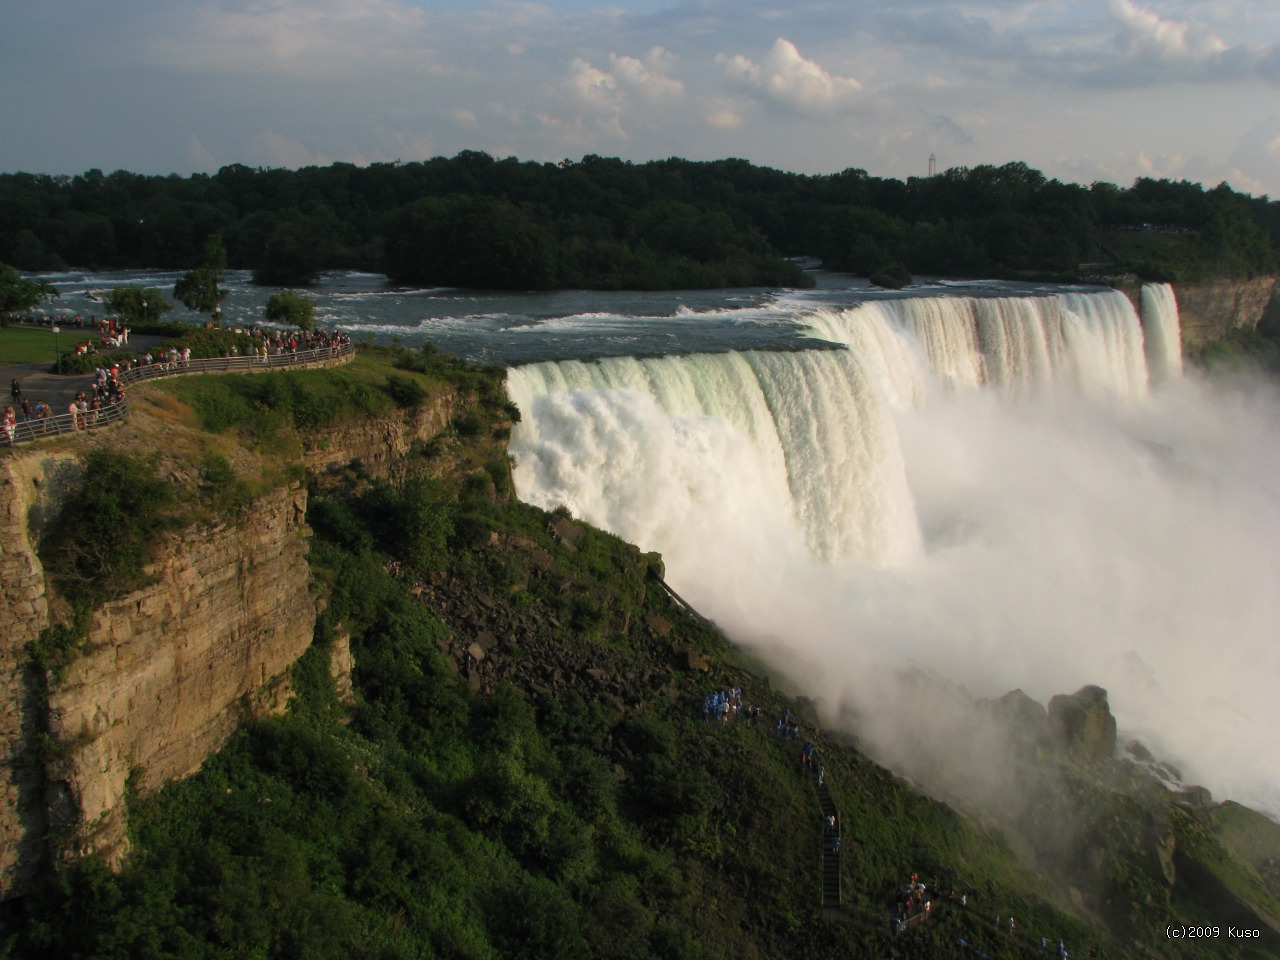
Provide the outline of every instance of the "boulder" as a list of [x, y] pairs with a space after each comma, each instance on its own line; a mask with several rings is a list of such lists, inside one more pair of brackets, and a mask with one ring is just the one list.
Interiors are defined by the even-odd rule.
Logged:
[[1089, 684], [1071, 695], [1057, 695], [1050, 700], [1047, 713], [1050, 732], [1059, 745], [1079, 757], [1092, 761], [1111, 759], [1116, 753], [1116, 721], [1109, 708], [1106, 689]]

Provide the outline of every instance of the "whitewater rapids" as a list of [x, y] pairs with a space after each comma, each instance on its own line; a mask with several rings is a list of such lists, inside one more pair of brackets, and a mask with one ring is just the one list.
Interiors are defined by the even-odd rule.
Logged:
[[1107, 688], [1123, 735], [1135, 736], [1217, 794], [1280, 813], [1280, 766], [1271, 740], [1280, 712], [1271, 688], [1280, 672], [1280, 590], [1280, 434], [1275, 397], [1262, 385], [1220, 386], [1182, 372], [1176, 301], [1167, 285], [1143, 290], [1145, 330], [1127, 297], [1113, 291], [1026, 297], [935, 297], [872, 301], [847, 310], [817, 310], [805, 318], [815, 336], [846, 349], [712, 354], [539, 363], [511, 369], [507, 389], [523, 413], [510, 444], [519, 497], [549, 509], [558, 506], [665, 557], [669, 581], [694, 605], [824, 701], [832, 717], [851, 705], [862, 716], [893, 716], [879, 680], [888, 667], [919, 663], [985, 697], [1020, 687], [1040, 701], [1090, 682]]

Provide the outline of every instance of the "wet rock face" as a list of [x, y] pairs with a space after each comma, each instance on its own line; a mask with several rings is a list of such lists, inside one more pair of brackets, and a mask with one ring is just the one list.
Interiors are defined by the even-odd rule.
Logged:
[[1085, 760], [1105, 760], [1113, 757], [1116, 749], [1116, 721], [1109, 708], [1106, 690], [1089, 684], [1073, 694], [1053, 696], [1048, 705], [1048, 722], [1051, 735], [1060, 746]]

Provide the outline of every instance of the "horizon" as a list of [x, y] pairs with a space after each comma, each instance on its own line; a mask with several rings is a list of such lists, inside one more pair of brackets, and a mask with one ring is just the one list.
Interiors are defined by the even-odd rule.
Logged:
[[940, 170], [1022, 162], [1061, 182], [1130, 184], [1140, 176], [1229, 186], [1254, 196], [1280, 197], [1280, 7], [1233, 0], [1098, 0], [1067, 6], [1052, 0], [992, 0], [985, 4], [912, 0], [889, 9], [862, 1], [835, 8], [818, 0], [778, 9], [756, 1], [552, 0], [544, 4], [497, 0], [475, 7], [452, 0], [219, 0], [218, 4], [129, 0], [108, 10], [86, 0], [67, 0], [56, 5], [10, 6], [0, 60], [0, 123], [13, 132], [0, 147], [0, 171], [72, 176], [93, 169], [155, 175], [212, 173], [229, 164], [274, 168], [419, 161], [469, 150], [540, 163], [593, 154], [639, 163], [675, 157], [696, 161], [733, 158], [796, 174], [821, 175], [854, 168], [901, 181], [927, 175], [932, 154]]

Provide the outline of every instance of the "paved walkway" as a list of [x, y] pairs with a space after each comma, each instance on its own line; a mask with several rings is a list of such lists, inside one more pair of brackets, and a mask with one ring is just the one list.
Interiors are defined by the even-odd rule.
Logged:
[[[64, 411], [78, 392], [90, 390], [92, 386], [92, 374], [60, 374], [52, 373], [48, 364], [15, 364], [0, 367], [0, 405], [9, 403], [9, 391], [12, 380], [18, 378], [24, 395], [31, 400], [33, 407], [38, 400], [43, 400], [59, 412]], [[169, 339], [161, 336], [137, 335], [131, 337], [127, 350], [117, 351], [121, 354], [131, 354], [157, 348]], [[99, 354], [108, 363], [116, 351], [104, 350]]]

